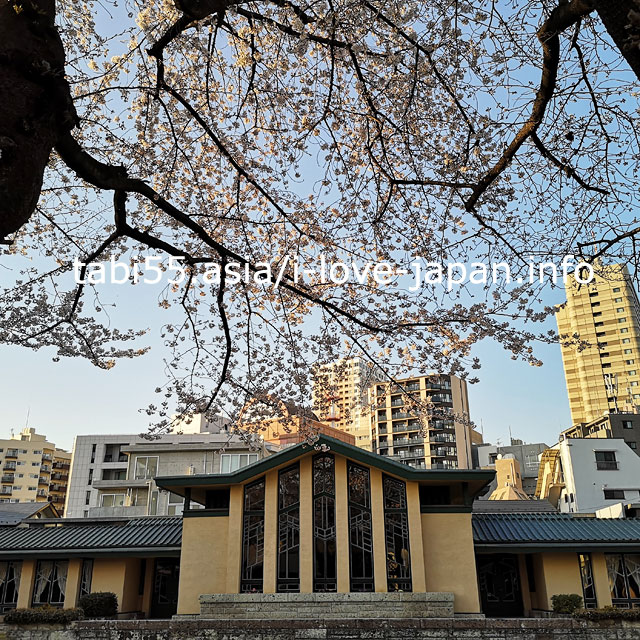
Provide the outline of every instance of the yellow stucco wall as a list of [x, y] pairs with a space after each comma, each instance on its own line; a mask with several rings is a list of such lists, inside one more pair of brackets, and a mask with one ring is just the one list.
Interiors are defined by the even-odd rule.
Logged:
[[192, 614], [200, 612], [199, 595], [204, 594], [227, 593], [227, 557], [224, 552], [216, 552], [228, 549], [228, 540], [230, 517], [189, 517], [183, 519], [183, 530], [178, 603], [177, 614]]
[[480, 603], [476, 573], [476, 568], [471, 523], [471, 514], [465, 513], [444, 514], [440, 513], [421, 514], [426, 586], [427, 592], [454, 592], [454, 612], [475, 613], [480, 612]]
[[537, 609], [552, 610], [551, 599], [553, 595], [562, 594], [578, 594], [582, 596], [582, 587], [577, 554], [573, 552], [546, 552], [540, 554], [541, 562], [541, 569], [538, 573], [542, 581], [536, 581], [538, 594], [537, 603]]
[[26, 608], [31, 606], [31, 597], [35, 575], [36, 560], [25, 559], [22, 564], [19, 591], [18, 593], [17, 608]]
[[599, 608], [612, 605], [611, 593], [604, 553], [591, 553], [593, 577], [596, 592], [597, 604]]
[[72, 608], [77, 606], [83, 560], [79, 558], [73, 558], [69, 560], [65, 594], [64, 608]]
[[96, 558], [94, 561], [91, 592], [113, 592], [117, 597], [119, 611], [123, 611], [123, 596], [125, 588], [126, 570], [126, 558], [106, 558]]

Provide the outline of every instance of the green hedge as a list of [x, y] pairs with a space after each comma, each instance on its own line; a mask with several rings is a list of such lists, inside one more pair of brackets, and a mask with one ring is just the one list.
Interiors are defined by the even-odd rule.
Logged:
[[111, 592], [94, 592], [80, 597], [78, 605], [84, 612], [85, 618], [108, 618], [117, 615], [118, 605], [117, 596]]
[[10, 610], [4, 614], [4, 623], [9, 624], [25, 625], [28, 624], [66, 624], [83, 618], [83, 611], [79, 608], [72, 608], [66, 609], [45, 606], [36, 608], [23, 608]]
[[640, 621], [640, 609], [622, 609], [610, 606], [599, 609], [592, 609], [579, 611], [574, 613], [574, 617], [585, 620], [595, 621], [606, 620], [617, 620]]
[[582, 597], [577, 594], [558, 594], [552, 596], [551, 600], [554, 613], [571, 614], [582, 608]]

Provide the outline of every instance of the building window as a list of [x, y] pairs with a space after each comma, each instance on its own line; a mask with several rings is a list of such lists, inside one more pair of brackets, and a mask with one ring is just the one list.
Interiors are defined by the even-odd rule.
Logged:
[[335, 489], [335, 461], [333, 456], [328, 454], [322, 454], [313, 458], [313, 521], [314, 543], [314, 592], [337, 592], [336, 538]]
[[617, 607], [622, 608], [634, 608], [640, 606], [640, 554], [605, 554], [607, 568], [611, 592], [612, 604]]
[[86, 491], [85, 498], [85, 506], [86, 506], [90, 505], [91, 491]]
[[593, 315], [593, 317], [598, 317], [602, 316], [602, 312], [594, 312]]
[[637, 372], [636, 370], [629, 370], [628, 373], [628, 375], [633, 376], [635, 376]]
[[595, 454], [596, 466], [597, 470], [618, 470], [618, 463], [614, 451], [596, 451]]
[[624, 362], [628, 365], [633, 365], [635, 362], [635, 360], [633, 359], [629, 359]]
[[93, 475], [93, 470], [91, 467], [88, 472], [88, 478], [87, 485], [89, 485], [89, 487], [92, 483]]
[[604, 499], [611, 500], [615, 499], [624, 500], [625, 496], [624, 490], [616, 489], [604, 489]]
[[80, 585], [79, 592], [79, 596], [81, 597], [90, 593], [91, 593], [91, 588], [93, 568], [93, 559], [83, 559], [82, 565]]
[[62, 606], [64, 603], [68, 565], [68, 561], [64, 560], [49, 560], [45, 561], [38, 561], [36, 569], [35, 584], [34, 582], [32, 605], [37, 606], [48, 604], [54, 606]]
[[637, 448], [637, 443], [634, 441], [631, 441], [627, 442], [628, 445], [631, 449], [636, 450]]
[[244, 500], [242, 551], [241, 592], [263, 592], [264, 537], [265, 482], [263, 478], [245, 487]]
[[624, 349], [624, 354], [627, 355], [631, 355], [632, 353], [632, 349], [628, 348], [626, 349]]
[[374, 592], [373, 553], [370, 482], [369, 470], [349, 462], [347, 467], [348, 479], [348, 501], [350, 568], [350, 592]]
[[621, 334], [628, 333], [628, 328], [624, 328], [620, 329], [620, 332]]
[[124, 502], [125, 494], [102, 494], [100, 497], [100, 507], [119, 507], [124, 506]]
[[616, 312], [619, 313], [620, 313], [624, 312], [624, 308], [622, 307], [618, 307], [620, 308], [616, 308]]
[[0, 613], [16, 607], [20, 582], [22, 563], [21, 561], [0, 561]]
[[299, 592], [300, 586], [300, 475], [299, 464], [279, 472], [278, 477], [278, 559], [277, 566], [278, 570], [276, 592]]
[[614, 303], [622, 303], [623, 299], [622, 297], [618, 297], [614, 299]]
[[630, 342], [630, 338], [623, 338], [622, 340], [622, 344], [629, 344]]
[[90, 463], [95, 463], [96, 450], [96, 446], [98, 446], [94, 443], [93, 445], [92, 443], [91, 456]]
[[385, 528], [386, 559], [387, 565], [387, 583], [388, 591], [397, 591], [412, 592], [412, 587], [409, 546], [409, 534], [406, 493], [406, 486], [404, 482], [385, 476], [383, 482]]
[[152, 479], [157, 475], [158, 461], [158, 456], [137, 456], [135, 463], [135, 479]]
[[258, 453], [238, 453], [234, 454], [221, 454], [221, 473], [229, 473], [237, 470], [255, 462], [258, 461]]
[[616, 293], [620, 292], [620, 288], [618, 287], [612, 289], [613, 292]]
[[578, 558], [580, 570], [582, 586], [584, 606], [585, 609], [593, 609], [597, 608], [597, 602], [590, 553], [578, 554]]
[[631, 420], [624, 420], [623, 419], [622, 424], [623, 429], [633, 429], [633, 424]]

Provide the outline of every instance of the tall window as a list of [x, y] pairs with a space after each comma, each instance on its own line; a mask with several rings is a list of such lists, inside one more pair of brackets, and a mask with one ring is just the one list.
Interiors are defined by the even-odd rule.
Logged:
[[263, 592], [264, 536], [265, 479], [263, 478], [245, 487], [244, 500], [242, 554], [241, 592]]
[[93, 568], [93, 559], [84, 559], [82, 563], [81, 578], [80, 583], [79, 596], [87, 595], [87, 594], [91, 593], [91, 588]]
[[409, 545], [409, 535], [406, 490], [405, 483], [390, 477], [383, 476], [385, 532], [388, 591], [412, 591], [412, 587]]
[[640, 554], [605, 554], [609, 581], [611, 592], [612, 604], [617, 607], [624, 608], [640, 607]]
[[618, 465], [614, 451], [595, 451], [596, 469], [599, 470], [618, 470]]
[[300, 586], [300, 475], [299, 464], [279, 472], [278, 525], [278, 567], [277, 592], [299, 592]]
[[373, 553], [370, 485], [369, 470], [349, 462], [347, 467], [348, 479], [348, 507], [349, 529], [350, 571], [350, 591], [355, 592], [374, 592]]
[[336, 543], [335, 488], [335, 461], [333, 456], [329, 454], [321, 454], [313, 458], [313, 515], [314, 549], [314, 581], [313, 588], [314, 592], [337, 592]]
[[585, 609], [592, 609], [597, 607], [597, 602], [594, 583], [591, 559], [591, 555], [587, 553], [585, 554], [578, 554], [578, 558], [580, 570], [583, 594], [584, 605]]
[[137, 456], [135, 464], [135, 479], [152, 479], [157, 475], [158, 463], [158, 456]]
[[22, 564], [22, 561], [2, 561], [0, 564], [0, 613], [15, 608], [17, 602]]
[[64, 602], [66, 586], [68, 565], [68, 561], [64, 560], [51, 560], [49, 561], [38, 561], [36, 569], [36, 574], [33, 593], [32, 605], [36, 606], [48, 604], [54, 606], [62, 606]]

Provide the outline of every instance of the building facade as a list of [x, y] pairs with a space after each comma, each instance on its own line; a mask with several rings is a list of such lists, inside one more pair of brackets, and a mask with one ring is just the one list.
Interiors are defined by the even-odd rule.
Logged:
[[0, 463], [2, 470], [0, 493], [0, 502], [53, 502], [59, 513], [63, 513], [67, 491], [69, 469], [71, 457], [70, 453], [58, 448], [43, 435], [39, 434], [32, 428], [25, 428], [19, 434], [8, 439], [0, 440]]
[[[534, 497], [537, 482], [540, 456], [550, 447], [544, 443], [525, 443], [513, 438], [510, 445], [501, 446], [484, 443], [472, 446], [472, 454], [474, 467], [491, 469], [495, 467], [496, 460], [502, 457], [513, 456], [519, 463], [522, 482], [522, 488], [529, 497]], [[496, 488], [492, 485], [490, 491]]]
[[609, 438], [622, 439], [636, 454], [640, 456], [640, 414], [620, 412], [621, 413], [612, 413], [601, 417], [588, 423], [579, 424], [563, 431], [560, 436], [560, 441], [566, 438]]
[[314, 372], [312, 390], [312, 407], [319, 421], [353, 435], [357, 446], [370, 450], [371, 444], [371, 435], [367, 405], [367, 391], [373, 381], [371, 368], [360, 358], [338, 360], [318, 367]]
[[253, 446], [246, 440], [222, 432], [214, 433], [169, 434], [153, 440], [131, 435], [117, 436], [77, 436], [74, 445], [71, 476], [66, 516], [76, 518], [154, 516], [176, 515], [182, 512], [182, 498], [157, 489], [154, 479], [156, 475], [217, 473], [231, 471], [256, 461], [274, 450], [274, 446], [259, 444]]
[[599, 266], [593, 282], [587, 285], [579, 285], [572, 276], [566, 283], [567, 302], [563, 308], [558, 308], [556, 316], [561, 341], [566, 342], [578, 335], [579, 340], [588, 342], [589, 346], [581, 350], [574, 345], [562, 344], [562, 356], [573, 424], [590, 423], [606, 414], [621, 411], [633, 412], [640, 401], [640, 305], [627, 268], [622, 265]]
[[630, 502], [640, 502], [640, 459], [622, 439], [566, 438], [544, 453], [541, 461], [535, 497], [548, 500], [564, 513], [590, 513], [625, 501]]
[[377, 383], [369, 389], [369, 422], [371, 433], [371, 451], [419, 469], [451, 469], [472, 467], [471, 446], [473, 430], [469, 424], [469, 407], [466, 382], [455, 376], [439, 375], [430, 375], [402, 379], [394, 383]]

